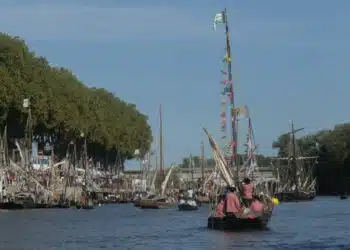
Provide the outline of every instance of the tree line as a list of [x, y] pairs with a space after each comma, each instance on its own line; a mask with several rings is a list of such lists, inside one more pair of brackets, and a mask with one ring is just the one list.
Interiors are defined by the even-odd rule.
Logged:
[[73, 141], [78, 145], [82, 145], [83, 141], [82, 135], [86, 138], [88, 145], [88, 153], [94, 160], [109, 163], [115, 161], [117, 157], [123, 162], [134, 157], [134, 150], [139, 148], [141, 155], [149, 150], [152, 139], [152, 135], [147, 116], [138, 111], [134, 104], [127, 103], [103, 88], [89, 88], [80, 81], [71, 70], [61, 67], [53, 67], [46, 58], [37, 55], [31, 51], [22, 39], [18, 37], [13, 37], [0, 32], [0, 127], [2, 132], [6, 126], [9, 144], [16, 139], [23, 139], [28, 118], [28, 109], [23, 108], [23, 100], [29, 98], [32, 119], [33, 137], [50, 138], [54, 141], [54, 153], [59, 158], [64, 157], [69, 143]]
[[[315, 176], [317, 177], [318, 189], [318, 193], [327, 195], [347, 192], [349, 184], [350, 170], [350, 123], [345, 123], [334, 126], [334, 128], [329, 130], [321, 130], [314, 134], [301, 137], [297, 139], [297, 144], [299, 147], [300, 153], [304, 156], [318, 156], [315, 167]], [[289, 134], [283, 134], [272, 144], [273, 148], [278, 149], [279, 156], [283, 157], [288, 155]]]

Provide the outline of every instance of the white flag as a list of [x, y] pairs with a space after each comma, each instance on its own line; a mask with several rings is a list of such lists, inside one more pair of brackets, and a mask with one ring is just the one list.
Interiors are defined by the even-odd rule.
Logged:
[[225, 23], [225, 17], [223, 12], [219, 12], [221, 13], [217, 13], [214, 18], [213, 26], [214, 30], [216, 30], [216, 26], [217, 24], [221, 24]]

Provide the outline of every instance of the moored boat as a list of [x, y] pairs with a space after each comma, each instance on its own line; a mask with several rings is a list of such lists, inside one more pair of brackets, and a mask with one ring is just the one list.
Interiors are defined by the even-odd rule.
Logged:
[[191, 199], [181, 199], [178, 204], [178, 209], [181, 211], [189, 211], [198, 210], [198, 205], [196, 201], [197, 200]]
[[141, 200], [140, 204], [140, 208], [143, 209], [166, 209], [175, 207], [175, 203], [172, 202], [165, 198], [155, 198], [153, 199], [147, 199]]
[[294, 202], [311, 201], [316, 197], [316, 193], [314, 192], [301, 192], [303, 191], [295, 192], [291, 191], [287, 191], [285, 192], [277, 192], [273, 195], [281, 202]]

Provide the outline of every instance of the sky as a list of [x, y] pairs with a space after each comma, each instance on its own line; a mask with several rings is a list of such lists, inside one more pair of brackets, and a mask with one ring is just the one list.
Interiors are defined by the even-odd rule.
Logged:
[[[200, 141], [204, 141], [207, 158], [211, 156], [210, 148], [202, 130], [204, 126], [218, 141], [220, 137], [219, 114], [220, 110], [221, 72], [225, 44], [224, 27], [220, 26], [214, 33], [212, 25], [214, 15], [226, 7], [230, 26], [233, 67], [233, 78], [237, 106], [249, 105], [259, 154], [272, 155], [276, 152], [271, 147], [273, 140], [289, 129], [289, 121], [293, 119], [296, 126], [305, 128], [303, 135], [322, 129], [331, 128], [336, 124], [349, 121], [348, 108], [350, 104], [349, 64], [350, 60], [350, 17], [348, 13], [350, 1], [302, 0], [287, 1], [273, 0], [185, 0], [170, 1], [166, 0], [93, 1], [87, 0], [30, 0], [0, 0], [0, 31], [22, 37], [33, 51], [49, 60], [51, 64], [69, 68], [88, 86], [103, 87], [128, 102], [136, 104], [139, 110], [147, 115], [156, 140], [159, 132], [158, 107], [163, 104], [164, 152], [166, 166], [174, 162], [180, 163], [183, 157], [200, 154]], [[247, 125], [243, 120], [239, 125], [239, 136], [241, 145]], [[136, 161], [127, 162], [128, 169], [139, 167]]]

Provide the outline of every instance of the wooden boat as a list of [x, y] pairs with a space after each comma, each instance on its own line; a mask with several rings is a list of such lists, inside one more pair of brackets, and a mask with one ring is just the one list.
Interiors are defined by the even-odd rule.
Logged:
[[192, 199], [188, 199], [190, 200], [183, 200], [178, 203], [178, 209], [181, 211], [189, 211], [198, 210], [198, 205], [196, 201]]
[[147, 199], [141, 200], [140, 204], [140, 208], [143, 209], [166, 209], [175, 207], [175, 204], [168, 201], [167, 200], [166, 198], [161, 198], [157, 199]]
[[140, 207], [141, 205], [141, 199], [136, 199], [132, 201], [134, 202], [133, 203], [135, 207]]
[[34, 200], [34, 197], [32, 193], [22, 192], [15, 194], [15, 199], [12, 201], [0, 203], [0, 209], [12, 210], [27, 209], [31, 209], [40, 208], [42, 207], [37, 207], [37, 205]]
[[339, 199], [344, 200], [348, 198], [347, 194], [344, 194], [339, 197], [341, 198]]
[[221, 218], [221, 217], [210, 216], [208, 219], [208, 228], [212, 229], [228, 231], [252, 230], [265, 230], [272, 215], [272, 211], [271, 211], [264, 213], [261, 217], [253, 218], [254, 219], [246, 218], [238, 218], [234, 216], [226, 216]]
[[278, 192], [273, 195], [281, 202], [290, 202], [307, 201], [311, 201], [316, 197], [316, 193], [314, 192], [307, 193], [305, 192], [295, 192], [291, 191], [289, 192], [285, 191], [287, 192]]
[[[277, 168], [277, 172], [279, 183], [282, 183], [284, 186], [278, 188], [278, 191], [273, 195], [281, 202], [290, 202], [307, 201], [311, 201], [315, 198], [316, 194], [316, 180], [313, 174], [313, 168], [317, 157], [305, 157], [297, 155], [297, 145], [295, 133], [304, 129], [303, 128], [295, 129], [293, 121], [291, 121], [291, 131], [285, 135], [290, 135], [290, 146], [288, 154], [286, 157], [280, 157], [276, 159], [280, 160], [285, 161], [287, 166], [282, 166], [281, 169], [284, 174], [281, 177], [279, 173], [279, 168]], [[306, 164], [306, 160], [310, 162], [310, 164]]]

